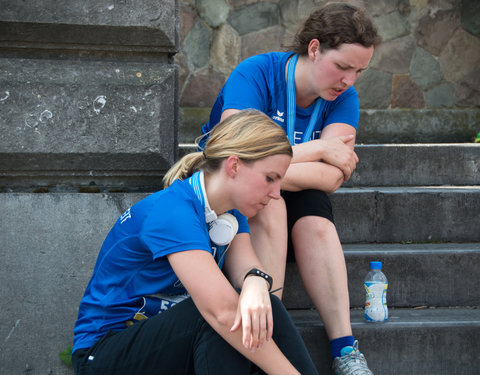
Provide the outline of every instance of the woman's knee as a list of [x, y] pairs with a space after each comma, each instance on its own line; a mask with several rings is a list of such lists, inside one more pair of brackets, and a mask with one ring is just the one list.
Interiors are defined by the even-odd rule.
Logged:
[[296, 221], [293, 227], [291, 235], [294, 242], [296, 242], [299, 237], [307, 236], [311, 237], [314, 236], [320, 240], [327, 239], [331, 236], [338, 236], [335, 224], [327, 218], [319, 216], [305, 216]]

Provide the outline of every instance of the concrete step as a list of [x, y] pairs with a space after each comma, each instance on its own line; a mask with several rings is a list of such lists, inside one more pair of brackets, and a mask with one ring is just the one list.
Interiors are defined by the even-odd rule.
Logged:
[[[435, 306], [439, 307], [458, 306], [480, 306], [480, 294], [477, 289], [480, 284], [480, 275], [477, 271], [480, 267], [480, 243], [468, 243], [460, 244], [439, 244], [362, 244], [344, 245], [344, 252], [346, 260], [351, 307], [355, 308], [362, 307], [365, 301], [365, 292], [363, 288], [363, 281], [369, 269], [369, 262], [374, 260], [383, 262], [383, 270], [389, 282], [387, 297], [388, 306], [401, 307]], [[304, 289], [296, 263], [288, 263], [283, 300], [288, 309], [307, 309], [314, 307]]]
[[480, 185], [474, 186], [379, 187], [361, 188], [341, 188], [331, 195], [331, 199], [337, 228], [342, 243], [356, 243], [360, 242], [377, 243], [398, 243], [407, 241], [420, 242], [480, 242]]
[[[359, 309], [351, 311], [353, 335], [359, 340], [359, 349], [364, 354], [373, 373], [384, 375], [409, 375], [413, 374], [434, 375], [476, 375], [480, 374], [478, 361], [480, 348], [480, 308], [430, 308], [426, 309], [389, 309], [390, 317], [386, 323], [365, 323], [363, 316], [363, 311]], [[328, 340], [323, 326], [315, 310], [292, 310], [290, 312], [304, 339], [320, 374], [330, 374], [331, 362]]]
[[455, 144], [402, 144], [358, 145], [355, 150], [360, 160], [355, 172], [345, 186], [404, 186], [427, 185], [480, 185], [480, 144], [470, 143], [457, 143]]
[[[480, 185], [480, 144], [470, 143], [457, 143], [453, 144], [374, 144], [356, 145], [355, 150], [360, 160], [354, 173], [349, 181], [343, 185], [346, 187], [381, 186], [447, 185]], [[192, 144], [179, 144], [180, 155], [197, 150], [196, 146]]]

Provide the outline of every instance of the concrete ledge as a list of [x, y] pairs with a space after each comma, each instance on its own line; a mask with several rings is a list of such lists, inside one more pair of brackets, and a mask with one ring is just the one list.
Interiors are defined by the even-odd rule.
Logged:
[[[387, 304], [392, 307], [402, 307], [427, 306], [432, 307], [461, 306], [480, 306], [480, 294], [476, 292], [480, 281], [478, 270], [480, 266], [480, 243], [460, 244], [412, 244], [408, 245], [394, 244], [362, 244], [344, 245], [344, 250], [348, 276], [348, 283], [351, 307], [356, 308], [363, 307], [365, 302], [365, 292], [363, 288], [363, 281], [369, 269], [369, 261], [382, 261], [384, 271], [389, 282], [389, 288], [387, 294]], [[283, 300], [288, 309], [310, 309], [315, 307], [306, 293], [295, 263], [287, 263], [287, 270]]]
[[86, 3], [64, 2], [53, 2], [46, 0], [41, 0], [33, 2], [14, 2], [6, 0], [1, 0], [0, 5], [2, 11], [0, 18], [0, 32], [1, 36], [0, 47], [19, 48], [44, 48], [136, 50], [175, 52], [178, 48], [178, 40], [176, 29], [178, 22], [178, 0], [155, 1], [149, 0], [142, 2], [142, 6], [133, 6], [129, 3], [123, 2], [107, 3], [96, 0]]
[[86, 187], [91, 188], [90, 192], [121, 191], [127, 192], [138, 191], [156, 191], [163, 188], [162, 179], [165, 171], [169, 169], [171, 162], [159, 153], [150, 152], [114, 153], [53, 153], [0, 153], [0, 192], [11, 191], [19, 191], [26, 192], [41, 188], [43, 192], [80, 191]]
[[176, 143], [177, 125], [176, 94], [177, 70], [173, 65], [147, 63], [12, 59], [0, 59], [0, 81], [3, 90], [0, 94], [0, 143], [2, 147], [0, 170], [3, 176], [29, 170], [34, 181], [35, 171], [57, 170], [86, 171], [104, 169], [108, 159], [112, 159], [112, 169], [119, 168], [134, 169], [167, 170], [176, 157], [177, 149]]

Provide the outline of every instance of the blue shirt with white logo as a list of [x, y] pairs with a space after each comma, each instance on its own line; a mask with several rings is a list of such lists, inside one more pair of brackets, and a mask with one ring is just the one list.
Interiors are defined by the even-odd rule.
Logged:
[[[211, 110], [209, 121], [201, 128], [204, 134], [211, 130], [220, 120], [222, 112], [227, 109], [256, 109], [266, 114], [286, 131], [287, 112], [285, 69], [288, 59], [293, 54], [289, 52], [272, 52], [251, 57], [240, 63], [232, 72], [219, 94]], [[357, 129], [359, 117], [359, 105], [358, 96], [354, 88], [352, 86], [333, 101], [328, 101], [320, 114], [312, 135], [312, 139], [318, 139], [325, 126], [334, 123], [346, 123]], [[311, 115], [313, 111], [314, 104], [306, 108], [296, 107], [295, 136], [295, 144], [301, 143]], [[199, 145], [203, 146], [206, 139], [205, 137]]]
[[[123, 330], [133, 321], [146, 318], [167, 309], [188, 296], [187, 292], [174, 272], [166, 256], [176, 252], [192, 250], [203, 250], [211, 253], [221, 269], [227, 246], [218, 246], [210, 242], [204, 207], [200, 198], [202, 192], [197, 189], [198, 172], [185, 181], [176, 180], [169, 188], [150, 195], [137, 203], [120, 216], [107, 236], [100, 250], [92, 276], [80, 304], [78, 318], [74, 330], [74, 341], [73, 352], [82, 348], [89, 348], [110, 330]], [[238, 233], [249, 232], [247, 219], [235, 209], [229, 212], [236, 217], [239, 224]]]

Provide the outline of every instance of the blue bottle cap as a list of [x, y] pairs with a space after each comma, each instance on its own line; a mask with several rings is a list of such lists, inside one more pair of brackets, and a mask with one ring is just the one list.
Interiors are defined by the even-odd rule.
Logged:
[[380, 261], [371, 261], [370, 264], [370, 269], [376, 269], [381, 270], [382, 268], [382, 262]]

